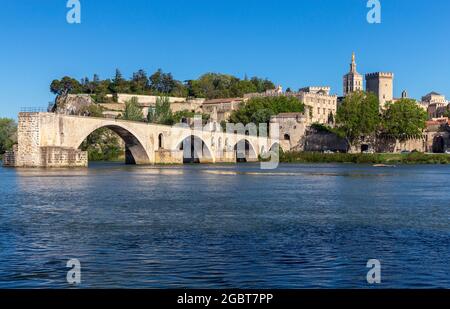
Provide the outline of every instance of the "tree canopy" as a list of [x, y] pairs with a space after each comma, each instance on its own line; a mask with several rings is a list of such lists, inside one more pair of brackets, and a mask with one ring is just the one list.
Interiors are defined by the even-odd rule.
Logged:
[[425, 122], [427, 119], [427, 115], [426, 111], [419, 107], [414, 100], [408, 99], [402, 99], [394, 103], [388, 103], [383, 114], [382, 125], [382, 132], [399, 138], [417, 136], [421, 134], [425, 127]]
[[338, 129], [346, 138], [350, 144], [363, 135], [371, 135], [376, 133], [380, 125], [381, 121], [378, 98], [373, 94], [360, 91], [347, 95], [342, 104], [338, 107], [336, 117], [336, 122]]
[[166, 125], [171, 125], [175, 122], [173, 122], [172, 112], [170, 106], [169, 98], [167, 97], [158, 97], [156, 101], [155, 108], [153, 109], [149, 109], [148, 116], [147, 114], [147, 119], [149, 123], [154, 123]]
[[191, 80], [187, 82], [187, 85], [189, 96], [196, 97], [200, 97], [210, 99], [234, 97], [242, 97], [245, 93], [263, 92], [270, 89], [274, 89], [275, 85], [270, 81], [266, 79], [262, 79], [255, 77], [248, 79], [241, 80], [238, 78], [231, 75], [215, 73], [208, 73], [203, 75], [198, 80]]
[[136, 97], [132, 97], [130, 100], [125, 103], [125, 110], [122, 117], [126, 120], [137, 121], [142, 121], [144, 117], [143, 116], [142, 111], [139, 105], [138, 106], [138, 101]]
[[149, 76], [145, 70], [141, 69], [133, 73], [131, 78], [128, 80], [124, 78], [120, 70], [116, 69], [113, 79], [101, 79], [96, 73], [91, 79], [84, 77], [79, 81], [71, 77], [66, 76], [59, 80], [53, 80], [50, 86], [51, 92], [57, 95], [78, 94], [91, 94], [97, 102], [105, 102], [108, 94], [114, 97], [119, 93], [126, 93], [140, 95], [173, 96], [176, 97], [199, 97], [208, 99], [234, 97], [240, 97], [247, 93], [258, 92], [263, 92], [269, 89], [274, 89], [275, 85], [269, 80], [256, 77], [240, 79], [231, 75], [216, 73], [208, 73], [201, 76], [195, 80], [190, 80], [183, 82], [175, 79], [171, 73], [167, 73], [159, 69]]
[[6, 151], [11, 149], [13, 145], [17, 142], [17, 126], [16, 122], [12, 119], [6, 118], [0, 118], [0, 154], [2, 154]]
[[384, 110], [380, 112], [378, 99], [374, 94], [362, 92], [356, 92], [347, 96], [344, 101], [338, 108], [336, 118], [337, 127], [332, 131], [346, 138], [351, 145], [358, 137], [379, 134], [387, 134], [401, 139], [420, 135], [426, 126], [427, 114], [423, 109], [418, 106], [414, 100], [408, 99], [403, 99], [399, 100], [394, 103], [390, 102], [387, 103]]
[[249, 123], [254, 123], [257, 125], [261, 123], [269, 123], [271, 116], [287, 112], [304, 112], [305, 107], [303, 103], [299, 101], [296, 97], [290, 96], [276, 96], [272, 97], [258, 97], [250, 99], [247, 103], [243, 104], [239, 109], [232, 112], [229, 121], [233, 123], [241, 123], [245, 125]]

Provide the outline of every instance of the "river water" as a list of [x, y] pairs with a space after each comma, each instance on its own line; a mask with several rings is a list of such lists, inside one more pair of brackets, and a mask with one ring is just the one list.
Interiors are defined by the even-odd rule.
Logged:
[[365, 266], [369, 259], [378, 259], [381, 264], [381, 288], [450, 288], [450, 166], [406, 166], [379, 168], [366, 165], [282, 165], [276, 170], [260, 170], [258, 164], [220, 165], [150, 166], [128, 166], [120, 164], [93, 163], [88, 169], [0, 169], [0, 288], [66, 288], [67, 260], [75, 258], [81, 262], [81, 288], [94, 287], [206, 288], [368, 288], [366, 274], [370, 269]]

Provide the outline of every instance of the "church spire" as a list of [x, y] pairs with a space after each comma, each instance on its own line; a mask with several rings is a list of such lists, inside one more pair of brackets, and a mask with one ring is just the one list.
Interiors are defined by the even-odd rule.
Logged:
[[352, 55], [350, 67], [350, 72], [345, 75], [344, 74], [343, 83], [343, 92], [344, 96], [348, 95], [348, 94], [353, 92], [362, 90], [363, 84], [363, 78], [357, 71], [357, 67], [355, 54], [353, 51]]
[[355, 73], [356, 73], [356, 67], [355, 54], [353, 51], [352, 56], [352, 61], [350, 65], [350, 72]]

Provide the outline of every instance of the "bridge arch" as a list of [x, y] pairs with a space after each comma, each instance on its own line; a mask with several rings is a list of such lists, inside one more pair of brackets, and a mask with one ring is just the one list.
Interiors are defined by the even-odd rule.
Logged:
[[278, 142], [273, 142], [270, 147], [269, 150], [269, 152], [273, 152], [274, 151], [278, 153], [281, 148], [282, 150], [280, 143]]
[[97, 125], [90, 128], [82, 134], [83, 137], [76, 143], [75, 148], [79, 148], [85, 139], [91, 134], [97, 130], [103, 128], [109, 129], [115, 133], [124, 141], [125, 145], [125, 164], [148, 164], [151, 162], [148, 154], [144, 146], [145, 144], [131, 129], [124, 126], [119, 123], [115, 123], [113, 124], [107, 124]]
[[195, 134], [189, 134], [180, 139], [176, 144], [175, 149], [183, 151], [183, 163], [211, 163], [215, 162], [215, 161], [211, 147], [206, 143], [204, 139]]
[[236, 160], [239, 162], [243, 162], [256, 161], [258, 160], [258, 156], [257, 149], [249, 138], [243, 138], [239, 140], [234, 144], [233, 149], [236, 153]]

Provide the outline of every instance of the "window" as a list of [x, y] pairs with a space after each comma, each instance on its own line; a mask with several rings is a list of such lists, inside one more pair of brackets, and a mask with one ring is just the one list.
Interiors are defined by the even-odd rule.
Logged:
[[158, 149], [163, 149], [163, 134], [161, 134], [163, 133], [159, 134], [158, 139]]

